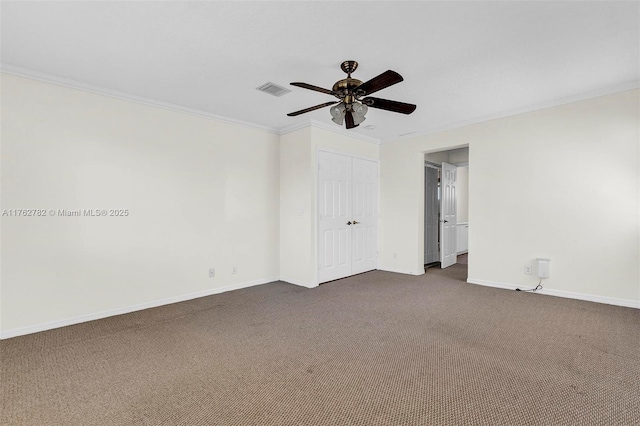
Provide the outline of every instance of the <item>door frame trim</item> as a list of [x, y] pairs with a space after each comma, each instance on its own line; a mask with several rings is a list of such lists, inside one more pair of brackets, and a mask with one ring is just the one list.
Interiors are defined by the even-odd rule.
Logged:
[[[423, 234], [424, 238], [423, 247], [423, 260], [425, 265], [429, 263], [426, 258], [427, 256], [427, 249], [426, 251], [428, 233], [427, 232], [426, 222], [427, 218], [427, 204], [426, 200], [427, 180], [427, 169], [432, 169], [437, 170], [440, 174], [442, 171], [442, 164], [432, 163], [434, 162], [425, 161], [424, 172], [424, 184], [423, 213], [424, 217], [423, 224]], [[440, 262], [440, 243], [439, 239], [440, 229], [440, 224], [438, 220], [437, 242], [438, 246], [438, 260], [433, 262]], [[438, 219], [440, 215], [440, 201], [438, 198], [438, 204], [437, 208], [438, 214]]]

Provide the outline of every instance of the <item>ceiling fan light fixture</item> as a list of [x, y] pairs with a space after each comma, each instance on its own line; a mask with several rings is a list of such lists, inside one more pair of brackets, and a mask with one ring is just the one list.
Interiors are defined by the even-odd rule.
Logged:
[[362, 122], [366, 120], [366, 117], [362, 116], [363, 117], [359, 117], [355, 115], [353, 116], [354, 120], [354, 125], [357, 126], [362, 123]]
[[365, 116], [368, 111], [368, 107], [365, 105], [361, 103], [357, 102], [355, 102], [352, 107], [354, 114], [361, 116]]
[[352, 105], [352, 109], [354, 121], [354, 125], [358, 125], [363, 122], [366, 118], [365, 116], [368, 111], [368, 107], [362, 103], [354, 102]]
[[343, 125], [346, 108], [346, 105], [342, 102], [330, 108], [330, 113], [332, 117], [332, 121], [339, 125]]

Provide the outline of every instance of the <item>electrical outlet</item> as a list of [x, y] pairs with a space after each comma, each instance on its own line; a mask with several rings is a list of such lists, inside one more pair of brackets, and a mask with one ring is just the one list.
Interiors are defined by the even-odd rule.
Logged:
[[528, 264], [524, 266], [524, 274], [527, 275], [532, 275], [532, 266]]
[[237, 274], [237, 268], [235, 265], [232, 269], [232, 274]]
[[215, 270], [216, 269], [212, 268], [210, 269], [209, 270], [209, 278], [214, 278], [215, 276]]

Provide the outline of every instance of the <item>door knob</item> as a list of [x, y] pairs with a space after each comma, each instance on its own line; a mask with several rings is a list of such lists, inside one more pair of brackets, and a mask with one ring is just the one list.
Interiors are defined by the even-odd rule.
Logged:
[[350, 221], [346, 223], [348, 224], [346, 225], [350, 225], [353, 223]]
[[354, 220], [353, 223], [354, 225], [359, 223], [361, 223]]

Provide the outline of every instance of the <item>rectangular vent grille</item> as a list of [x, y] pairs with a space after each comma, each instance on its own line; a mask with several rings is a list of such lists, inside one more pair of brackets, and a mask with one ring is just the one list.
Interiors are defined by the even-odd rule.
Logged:
[[291, 92], [291, 90], [285, 88], [270, 82], [264, 84], [257, 88], [257, 90], [259, 90], [277, 97], [281, 96], [287, 93]]

